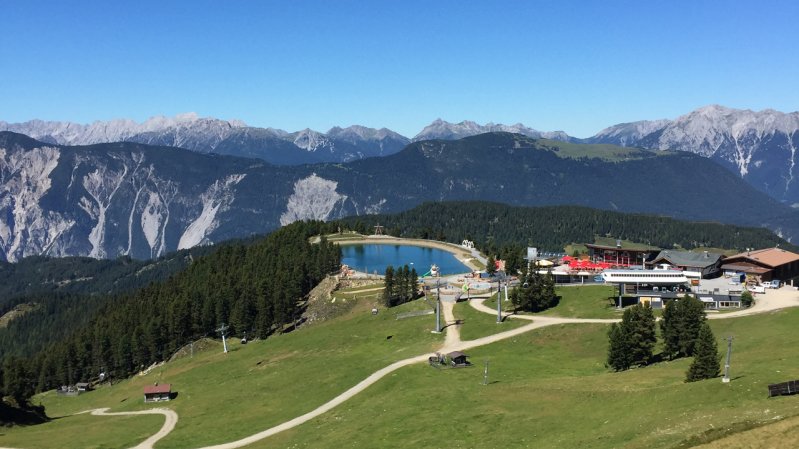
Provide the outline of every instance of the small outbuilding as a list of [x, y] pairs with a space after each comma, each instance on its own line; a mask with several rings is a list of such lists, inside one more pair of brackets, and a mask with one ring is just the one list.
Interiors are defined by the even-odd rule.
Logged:
[[80, 382], [75, 384], [76, 390], [80, 393], [86, 392], [91, 390], [91, 387], [89, 383], [84, 382]]
[[160, 384], [156, 383], [156, 384], [149, 386], [144, 386], [144, 403], [153, 402], [170, 401], [172, 393], [171, 390], [171, 384]]
[[450, 360], [452, 365], [457, 367], [460, 366], [468, 366], [472, 364], [467, 360], [469, 356], [459, 351], [455, 351], [446, 355]]

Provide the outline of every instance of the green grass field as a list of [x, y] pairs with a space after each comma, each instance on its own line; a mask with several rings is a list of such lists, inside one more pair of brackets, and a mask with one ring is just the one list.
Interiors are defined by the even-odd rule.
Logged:
[[[607, 285], [593, 285], [556, 287], [556, 294], [561, 297], [557, 306], [532, 315], [553, 316], [575, 318], [620, 318], [621, 312], [616, 309], [610, 298], [615, 294], [615, 287]], [[483, 303], [488, 307], [496, 309], [496, 296], [495, 295]], [[513, 311], [513, 305], [508, 302], [503, 305], [503, 310]]]
[[[10, 429], [0, 440], [0, 446], [36, 448], [91, 447], [91, 441], [69, 447], [63, 444], [77, 437], [86, 438], [81, 425], [87, 418], [66, 415], [92, 408], [111, 407], [112, 412], [148, 408], [141, 401], [143, 386], [158, 381], [172, 384], [179, 397], [168, 404], [180, 417], [176, 430], [158, 444], [157, 448], [185, 448], [234, 440], [275, 425], [311, 410], [352, 386], [375, 370], [398, 360], [432, 351], [443, 342], [444, 336], [432, 334], [434, 318], [425, 316], [396, 320], [395, 314], [429, 307], [422, 299], [372, 316], [368, 303], [359, 304], [345, 316], [287, 334], [243, 345], [236, 341], [230, 341], [231, 353], [222, 354], [221, 341], [211, 350], [172, 362], [146, 376], [140, 376], [76, 397], [60, 397], [50, 392], [36, 398], [45, 404], [48, 415], [60, 418], [50, 423], [26, 429]], [[107, 435], [114, 435], [109, 441], [128, 441], [141, 434], [141, 427], [106, 427]], [[129, 446], [105, 441], [101, 425], [97, 430], [97, 447], [112, 448]], [[151, 424], [148, 434], [155, 433], [161, 426], [163, 418], [140, 418]], [[34, 438], [30, 435], [57, 431], [59, 439]], [[120, 418], [93, 417], [99, 423]]]
[[164, 418], [160, 415], [126, 416], [94, 416], [86, 414], [63, 418], [59, 418], [45, 424], [34, 426], [10, 428], [0, 428], [0, 446], [6, 446], [20, 448], [83, 448], [88, 449], [127, 448], [132, 447], [144, 440], [159, 430], [163, 424]]
[[[531, 447], [640, 448], [689, 447], [799, 414], [799, 397], [766, 399], [766, 384], [798, 378], [795, 361], [799, 355], [795, 334], [799, 308], [756, 316], [711, 322], [721, 349], [724, 335], [736, 336], [731, 384], [722, 384], [719, 378], [687, 385], [683, 381], [689, 358], [618, 373], [605, 369], [606, 324], [569, 324], [538, 329], [507, 340], [467, 351], [475, 367], [440, 371], [423, 363], [398, 370], [332, 411], [298, 427], [250, 446], [254, 448], [426, 447], [517, 448]], [[189, 448], [236, 440], [306, 413], [351, 387], [372, 372], [395, 361], [435, 350], [443, 341], [443, 335], [430, 334], [435, 320], [431, 315], [395, 320], [396, 313], [429, 308], [423, 299], [371, 316], [367, 302], [360, 301], [348, 314], [294, 332], [245, 345], [233, 341], [230, 354], [222, 355], [220, 342], [190, 358], [178, 359], [141, 376], [74, 398], [60, 397], [51, 392], [37, 397], [57, 419], [43, 425], [0, 430], [0, 446], [24, 448], [126, 448], [156, 432], [164, 422], [161, 416], [105, 417], [70, 414], [91, 408], [110, 407], [112, 412], [148, 408], [141, 401], [142, 386], [158, 381], [172, 383], [179, 397], [166, 405], [179, 413], [178, 427], [155, 448]], [[618, 316], [604, 306], [608, 286], [560, 287], [561, 305], [545, 313], [601, 317]], [[465, 341], [525, 324], [520, 318], [497, 325], [493, 315], [478, 313], [465, 303], [456, 304], [456, 318], [464, 320], [460, 333]], [[489, 385], [483, 385], [483, 365], [489, 361]]]
[[331, 242], [345, 241], [356, 240], [362, 240], [366, 237], [358, 233], [350, 232], [339, 234], [329, 234], [324, 237]]
[[[513, 339], [468, 351], [476, 368], [440, 371], [421, 365], [404, 368], [337, 410], [252, 447], [256, 448], [279, 447], [306, 448], [364, 447], [575, 448], [659, 448], [688, 447], [726, 436], [727, 432], [746, 429], [799, 413], [799, 397], [767, 398], [766, 384], [796, 378], [797, 372], [794, 361], [799, 354], [794, 335], [799, 309], [759, 316], [712, 322], [717, 338], [730, 334], [737, 336], [733, 362], [733, 382], [725, 385], [718, 378], [686, 385], [683, 380], [690, 358], [619, 373], [609, 372], [604, 366], [606, 325], [563, 325], [536, 330]], [[484, 360], [489, 360], [489, 386], [482, 385]]]
[[460, 330], [461, 340], [472, 340], [521, 326], [530, 322], [522, 319], [506, 318], [500, 325], [496, 321], [496, 316], [483, 313], [476, 310], [469, 305], [467, 301], [456, 303], [454, 310], [455, 317], [463, 322]]
[[608, 144], [576, 144], [565, 142], [546, 139], [539, 139], [538, 143], [547, 147], [557, 149], [556, 153], [559, 157], [575, 159], [584, 158], [592, 158], [615, 162], [629, 160], [636, 160], [651, 156], [656, 153], [651, 152], [632, 147], [624, 147]]

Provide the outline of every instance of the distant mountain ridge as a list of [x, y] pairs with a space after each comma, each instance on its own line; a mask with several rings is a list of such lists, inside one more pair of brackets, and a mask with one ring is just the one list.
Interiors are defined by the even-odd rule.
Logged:
[[606, 143], [624, 146], [632, 146], [660, 150], [664, 149], [687, 151], [702, 155], [718, 162], [739, 175], [756, 188], [783, 202], [799, 205], [799, 132], [799, 112], [785, 113], [769, 109], [761, 111], [741, 110], [715, 105], [709, 105], [672, 120], [641, 121], [616, 125], [603, 130], [593, 137], [584, 141], [592, 143]]
[[345, 162], [357, 159], [392, 154], [402, 149], [410, 140], [388, 129], [374, 129], [356, 125], [347, 128], [333, 127], [327, 134], [308, 129], [290, 133], [281, 129], [251, 127], [239, 120], [224, 120], [198, 117], [194, 112], [170, 117], [153, 117], [141, 123], [126, 119], [107, 121], [99, 121], [86, 125], [66, 122], [33, 120], [21, 123], [9, 123], [0, 121], [0, 131], [9, 131], [23, 134], [43, 142], [62, 145], [86, 145], [117, 142], [130, 142], [182, 148], [202, 153], [216, 153], [237, 156], [258, 158], [277, 165], [295, 165], [324, 162]]
[[489, 123], [484, 126], [468, 120], [452, 124], [439, 118], [426, 127], [411, 140], [387, 128], [378, 129], [355, 125], [346, 128], [334, 127], [324, 133], [308, 129], [292, 132], [271, 128], [251, 127], [242, 121], [200, 117], [195, 113], [186, 113], [171, 117], [156, 116], [141, 123], [126, 119], [80, 124], [68, 122], [33, 120], [21, 123], [0, 122], [0, 131], [9, 131], [23, 134], [43, 142], [70, 146], [118, 142], [130, 142], [182, 148], [202, 153], [214, 153], [262, 159], [276, 165], [296, 165], [325, 162], [344, 162], [371, 157], [385, 156], [396, 153], [413, 141], [436, 139], [453, 140], [489, 132], [512, 132], [532, 137], [568, 141], [575, 140], [562, 131], [550, 132], [537, 131], [522, 124], [508, 125]]
[[214, 153], [261, 159], [276, 165], [296, 165], [329, 162], [346, 162], [372, 157], [382, 157], [396, 153], [410, 143], [426, 140], [454, 140], [490, 132], [510, 132], [530, 137], [576, 143], [601, 143], [658, 150], [677, 150], [695, 153], [719, 163], [740, 176], [756, 188], [789, 205], [799, 206], [799, 153], [799, 112], [785, 113], [772, 110], [756, 111], [734, 109], [712, 104], [671, 120], [641, 121], [614, 125], [587, 139], [574, 138], [561, 131], [543, 132], [521, 124], [508, 125], [489, 123], [483, 125], [467, 120], [455, 124], [437, 118], [411, 139], [385, 128], [377, 129], [356, 125], [345, 128], [335, 127], [324, 133], [308, 129], [290, 133], [281, 129], [252, 127], [241, 121], [199, 117], [192, 113], [170, 117], [154, 117], [142, 123], [126, 120], [116, 120], [83, 125], [66, 122], [48, 122], [37, 120], [11, 124], [0, 121], [0, 129], [24, 134], [41, 141], [66, 145], [81, 145], [122, 141], [178, 147], [204, 153]]
[[[434, 140], [414, 142], [396, 154], [348, 162], [279, 167], [252, 159], [199, 153], [181, 149], [126, 142], [78, 146], [63, 146], [40, 142], [20, 134], [0, 131], [0, 259], [15, 261], [30, 255], [155, 258], [171, 251], [267, 232], [300, 219], [331, 220], [347, 216], [399, 212], [429, 201], [479, 200], [498, 201], [517, 206], [576, 205], [627, 212], [639, 212], [689, 219], [767, 227], [787, 240], [799, 240], [799, 213], [753, 189], [736, 175], [704, 157], [685, 152], [651, 151], [607, 145], [576, 144], [506, 133], [489, 133], [453, 141]], [[670, 182], [652, 183], [652, 173]]]
[[415, 141], [439, 139], [446, 140], [455, 140], [476, 135], [492, 132], [506, 132], [519, 134], [534, 138], [540, 138], [565, 141], [576, 141], [577, 139], [571, 137], [562, 131], [546, 132], [539, 131], [528, 127], [520, 123], [513, 125], [494, 124], [490, 122], [484, 125], [471, 121], [464, 121], [457, 123], [450, 123], [439, 118], [426, 127], [411, 140]]

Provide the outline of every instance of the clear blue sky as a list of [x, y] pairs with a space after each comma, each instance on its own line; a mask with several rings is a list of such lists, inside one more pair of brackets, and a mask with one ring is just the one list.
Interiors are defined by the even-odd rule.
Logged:
[[790, 112], [799, 109], [799, 37], [796, 33], [799, 2], [741, 1], [430, 1], [240, 1], [18, 1], [3, 1], [0, 34], [0, 120], [16, 122], [35, 118], [84, 122], [124, 117], [141, 121], [151, 116], [193, 111], [203, 116], [241, 119], [252, 125], [277, 127], [292, 131], [308, 127], [324, 131], [335, 125], [386, 126], [410, 137], [435, 118], [523, 124], [542, 130], [562, 130], [579, 137], [588, 137], [608, 125], [641, 119], [672, 118], [710, 103], [757, 110], [767, 108]]

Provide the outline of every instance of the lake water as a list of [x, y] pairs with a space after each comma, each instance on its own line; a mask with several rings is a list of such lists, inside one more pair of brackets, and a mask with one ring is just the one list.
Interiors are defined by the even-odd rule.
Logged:
[[420, 276], [428, 272], [432, 264], [436, 264], [440, 269], [442, 274], [453, 274], [471, 272], [469, 268], [456, 259], [453, 254], [439, 249], [405, 245], [362, 244], [364, 245], [342, 245], [342, 262], [359, 271], [366, 271], [383, 275], [387, 266], [401, 267], [406, 264], [414, 268]]

